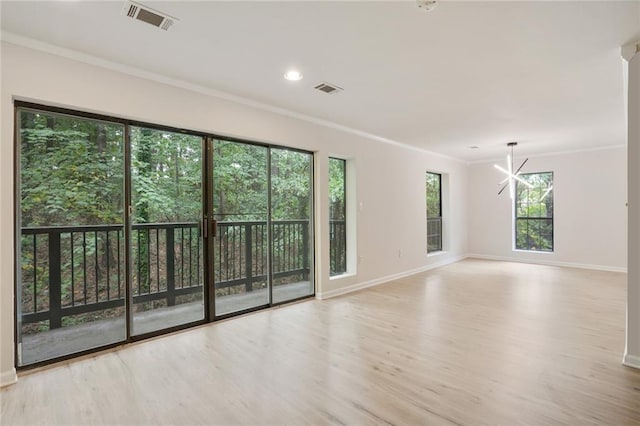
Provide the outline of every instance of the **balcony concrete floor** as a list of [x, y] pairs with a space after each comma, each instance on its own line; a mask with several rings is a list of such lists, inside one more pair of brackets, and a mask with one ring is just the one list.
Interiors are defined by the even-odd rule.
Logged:
[[[70, 326], [22, 336], [20, 365], [27, 365], [46, 360], [79, 352], [85, 350], [125, 341], [126, 337], [124, 316], [119, 318], [102, 319], [79, 325]], [[153, 310], [134, 313], [132, 335], [139, 335], [201, 320], [204, 318], [204, 305], [202, 301], [197, 301]], [[216, 315], [223, 315], [244, 310], [253, 307], [261, 306], [268, 303], [268, 295], [267, 288], [250, 292], [221, 297], [216, 300]], [[313, 292], [312, 282], [298, 282], [274, 287], [273, 292], [274, 303], [297, 299], [309, 295]]]

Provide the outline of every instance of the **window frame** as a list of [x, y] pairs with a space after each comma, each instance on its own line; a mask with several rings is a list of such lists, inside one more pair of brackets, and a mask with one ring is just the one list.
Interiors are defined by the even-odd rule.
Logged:
[[328, 161], [328, 180], [330, 183], [331, 173], [331, 161], [338, 161], [342, 163], [343, 183], [342, 187], [343, 201], [343, 216], [344, 228], [341, 237], [343, 250], [343, 254], [339, 260], [343, 268], [334, 268], [335, 264], [332, 253], [335, 251], [335, 230], [331, 223], [336, 220], [332, 219], [330, 193], [329, 197], [329, 275], [331, 279], [348, 273], [349, 268], [348, 253], [348, 233], [347, 200], [347, 159], [329, 156]]
[[[426, 245], [427, 255], [443, 252], [443, 210], [442, 187], [442, 173], [426, 171], [425, 176], [425, 205], [426, 227]], [[429, 207], [428, 184], [429, 175], [437, 176], [438, 182], [438, 209], [439, 215], [434, 217], [429, 217]], [[429, 219], [435, 219], [439, 220], [439, 233], [429, 233]], [[436, 248], [430, 248], [429, 242], [431, 237], [438, 237], [438, 244]]]
[[[541, 253], [555, 253], [555, 203], [554, 194], [555, 190], [554, 185], [554, 171], [547, 171], [545, 172], [537, 172], [523, 173], [519, 175], [520, 178], [532, 175], [551, 175], [550, 182], [551, 189], [545, 198], [551, 196], [551, 203], [550, 216], [531, 216], [527, 214], [527, 216], [518, 216], [519, 194], [519, 185], [523, 184], [516, 179], [515, 195], [513, 202], [513, 251], [519, 251]], [[550, 249], [531, 248], [531, 244], [527, 244], [527, 247], [518, 246], [518, 223], [524, 221], [527, 225], [527, 229], [529, 229], [529, 223], [532, 222], [542, 223], [543, 221], [550, 222], [551, 226], [550, 241]], [[538, 226], [538, 237], [541, 237], [540, 226]], [[528, 230], [527, 233], [527, 239], [529, 242], [531, 238]], [[538, 203], [542, 202], [541, 199]]]

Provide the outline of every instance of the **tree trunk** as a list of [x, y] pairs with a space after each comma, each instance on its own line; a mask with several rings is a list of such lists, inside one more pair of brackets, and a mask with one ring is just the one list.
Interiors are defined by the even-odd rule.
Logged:
[[[150, 238], [148, 230], [138, 230], [140, 243], [138, 249], [138, 254], [139, 274], [138, 279], [140, 286], [142, 292], [148, 292], [151, 286], [150, 267], [149, 262]], [[151, 153], [151, 146], [153, 142], [153, 130], [142, 128], [140, 131], [139, 145], [137, 158], [140, 163], [140, 174], [144, 176], [150, 176], [153, 171]], [[149, 206], [146, 201], [137, 205], [135, 210], [137, 223], [149, 223]]]

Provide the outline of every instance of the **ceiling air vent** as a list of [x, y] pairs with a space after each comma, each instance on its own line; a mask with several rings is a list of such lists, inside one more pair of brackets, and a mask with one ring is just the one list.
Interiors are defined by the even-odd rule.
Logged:
[[323, 92], [328, 94], [332, 94], [340, 92], [345, 90], [335, 85], [330, 84], [325, 82], [318, 85], [314, 87], [316, 89]]
[[131, 1], [126, 1], [122, 10], [122, 14], [128, 17], [147, 23], [164, 30], [168, 30], [174, 23], [177, 19], [135, 2]]

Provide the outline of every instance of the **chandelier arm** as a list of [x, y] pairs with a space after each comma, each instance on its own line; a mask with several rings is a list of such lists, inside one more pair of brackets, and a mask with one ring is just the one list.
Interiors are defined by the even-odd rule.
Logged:
[[518, 176], [511, 173], [507, 170], [496, 164], [493, 166], [505, 174], [510, 178], [510, 183], [512, 180], [516, 180], [522, 183], [530, 188], [533, 188], [533, 185], [528, 182], [527, 182]]
[[514, 174], [514, 175], [518, 175], [518, 174], [525, 164], [527, 163], [528, 159], [529, 158], [526, 158], [519, 167]]
[[506, 144], [510, 149], [510, 155], [507, 156], [507, 169], [505, 169], [496, 164], [493, 166], [505, 174], [506, 178], [499, 182], [498, 186], [502, 186], [498, 192], [498, 195], [502, 194], [507, 187], [509, 187], [511, 199], [513, 199], [515, 195], [515, 190], [516, 182], [520, 182], [530, 188], [533, 188], [533, 185], [521, 178], [521, 171], [529, 159], [525, 158], [516, 170], [514, 166], [514, 148], [517, 144], [517, 142], [510, 142]]

